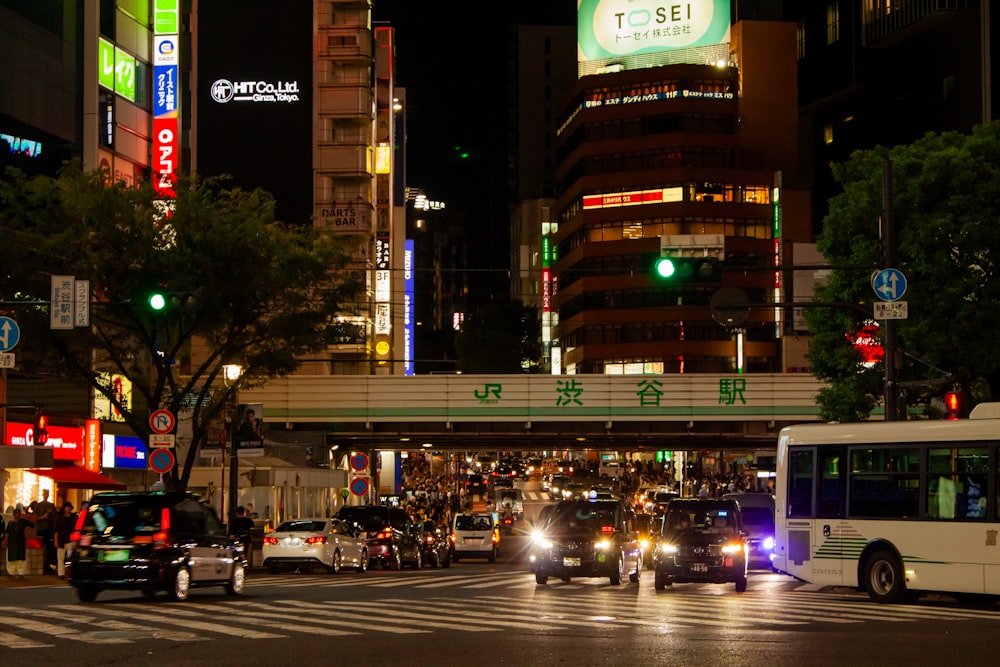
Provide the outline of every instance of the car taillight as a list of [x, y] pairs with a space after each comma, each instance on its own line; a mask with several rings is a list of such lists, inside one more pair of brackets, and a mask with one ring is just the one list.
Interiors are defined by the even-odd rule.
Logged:
[[453, 532], [449, 534], [449, 540], [453, 545], [456, 541], [456, 534]]
[[327, 543], [327, 538], [324, 536], [312, 536], [305, 539], [305, 544], [310, 545], [322, 545]]
[[424, 538], [427, 544], [431, 544], [435, 541], [435, 537], [432, 535], [428, 535]]
[[393, 534], [391, 527], [387, 527], [377, 532], [374, 539], [391, 539]]
[[491, 542], [495, 544], [499, 542], [499, 534], [495, 531], [494, 531], [491, 536]]
[[265, 536], [263, 539], [263, 544], [268, 545], [278, 545], [278, 538], [271, 536]]
[[70, 537], [70, 541], [79, 541], [81, 538], [81, 533], [83, 528], [87, 513], [86, 511], [81, 511], [78, 515], [74, 529], [71, 533]]
[[170, 520], [170, 512], [169, 508], [161, 508], [161, 530], [154, 533], [152, 537], [154, 548], [161, 548], [166, 546], [169, 542]]
[[602, 529], [601, 530], [602, 534], [607, 535], [613, 534], [614, 530], [614, 527], [609, 525], [605, 525], [600, 528]]

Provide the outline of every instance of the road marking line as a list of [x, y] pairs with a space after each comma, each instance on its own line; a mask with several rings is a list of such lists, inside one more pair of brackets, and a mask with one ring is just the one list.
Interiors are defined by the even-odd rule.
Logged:
[[[167, 609], [165, 605], [158, 606], [156, 615], [143, 614], [137, 613], [135, 605], [115, 603], [101, 606], [114, 608], [127, 612], [128, 617], [161, 623], [178, 623], [187, 628], [212, 632], [250, 639], [261, 639], [288, 638], [286, 635], [255, 631], [244, 627], [199, 621], [192, 618], [190, 614], [182, 609]], [[180, 618], [171, 618], [174, 616], [180, 616]]]

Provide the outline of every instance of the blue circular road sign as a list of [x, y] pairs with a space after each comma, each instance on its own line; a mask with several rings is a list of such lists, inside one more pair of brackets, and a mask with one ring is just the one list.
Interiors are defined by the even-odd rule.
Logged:
[[14, 348], [19, 341], [20, 333], [19, 327], [14, 319], [4, 316], [0, 316], [0, 352], [6, 352]]
[[901, 298], [906, 291], [907, 285], [905, 275], [897, 269], [891, 268], [881, 270], [874, 274], [872, 281], [872, 286], [875, 293], [878, 298], [884, 301], [895, 301]]

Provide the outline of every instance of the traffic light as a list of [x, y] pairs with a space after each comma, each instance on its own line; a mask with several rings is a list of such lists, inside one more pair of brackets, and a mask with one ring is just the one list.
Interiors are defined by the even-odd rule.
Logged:
[[196, 292], [180, 292], [152, 291], [147, 296], [147, 303], [150, 309], [155, 312], [161, 312], [169, 308], [188, 307], [194, 304], [197, 298]]
[[712, 257], [676, 257], [667, 256], [657, 258], [654, 267], [654, 272], [657, 277], [666, 281], [679, 282], [716, 282], [720, 280], [722, 272], [720, 261]]
[[167, 299], [165, 293], [156, 292], [150, 294], [147, 299], [148, 304], [153, 311], [161, 311], [167, 306]]
[[969, 402], [967, 397], [962, 391], [949, 391], [944, 394], [945, 418], [951, 420], [955, 420], [967, 418], [969, 413]]
[[43, 446], [47, 445], [48, 438], [47, 425], [47, 417], [43, 415], [36, 416], [36, 422], [34, 430], [34, 446]]

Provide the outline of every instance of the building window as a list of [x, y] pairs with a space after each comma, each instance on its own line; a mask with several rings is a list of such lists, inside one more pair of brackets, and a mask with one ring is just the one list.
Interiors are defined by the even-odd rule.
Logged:
[[834, 2], [827, 6], [827, 44], [831, 45], [839, 40], [839, 2]]
[[797, 27], [796, 36], [797, 58], [801, 59], [805, 57], [805, 42], [806, 38], [805, 27], [805, 20], [800, 20]]
[[824, 126], [823, 131], [823, 139], [824, 143], [828, 145], [833, 143], [833, 124], [829, 124]]

